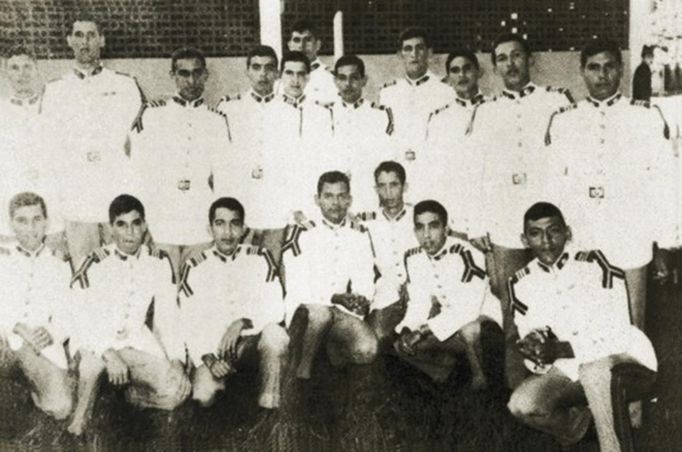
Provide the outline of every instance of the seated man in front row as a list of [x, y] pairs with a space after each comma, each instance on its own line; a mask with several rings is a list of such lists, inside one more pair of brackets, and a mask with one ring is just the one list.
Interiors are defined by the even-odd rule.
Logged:
[[484, 270], [484, 257], [466, 242], [448, 235], [448, 213], [439, 202], [428, 200], [415, 204], [413, 218], [416, 237], [421, 246], [405, 252], [408, 300], [405, 316], [395, 329], [400, 335], [394, 346], [401, 357], [426, 373], [436, 381], [445, 382], [455, 365], [455, 355], [462, 352], [466, 355], [472, 374], [472, 388], [476, 390], [485, 389], [487, 382], [481, 365], [481, 323], [487, 321], [501, 322], [501, 314], [498, 301], [489, 293], [487, 276]]
[[190, 259], [183, 270], [180, 291], [182, 319], [190, 359], [195, 367], [193, 378], [193, 398], [205, 407], [213, 404], [217, 392], [225, 389], [225, 378], [248, 366], [259, 366], [262, 382], [258, 404], [265, 409], [274, 409], [280, 406], [280, 388], [289, 342], [288, 334], [280, 324], [284, 317], [283, 293], [274, 259], [267, 249], [239, 243], [245, 234], [244, 209], [241, 203], [233, 198], [218, 198], [210, 207], [208, 215], [210, 232], [213, 238], [213, 247]]
[[[327, 351], [332, 364], [339, 366], [347, 363], [366, 364], [374, 360], [377, 353], [377, 339], [369, 326], [363, 319], [369, 311], [370, 300], [374, 292], [374, 259], [369, 234], [346, 217], [352, 200], [350, 193], [350, 181], [346, 175], [335, 170], [320, 175], [315, 200], [323, 215], [320, 224], [309, 222], [289, 228], [283, 248], [283, 258], [286, 293], [287, 324], [295, 329], [300, 317], [307, 317], [300, 347], [300, 358], [296, 370], [297, 378], [310, 380], [313, 361], [322, 341], [326, 341]], [[297, 340], [298, 333], [291, 332], [292, 340]]]
[[18, 243], [10, 249], [0, 249], [0, 299], [3, 307], [0, 313], [0, 362], [3, 367], [18, 366], [30, 383], [32, 399], [38, 408], [58, 420], [67, 418], [72, 410], [71, 389], [67, 376], [68, 368], [64, 342], [70, 336], [69, 317], [69, 308], [72, 302], [68, 284], [71, 274], [70, 265], [55, 252], [46, 249], [45, 241], [48, 224], [47, 208], [43, 199], [35, 193], [24, 192], [14, 196], [9, 203], [10, 225]]
[[[126, 385], [126, 400], [134, 405], [172, 411], [189, 396], [191, 385], [183, 365], [185, 358], [184, 338], [180, 327], [176, 285], [173, 281], [173, 267], [165, 252], [153, 251], [142, 244], [147, 230], [144, 207], [137, 198], [124, 194], [115, 198], [109, 206], [109, 215], [114, 243], [98, 249], [88, 256], [73, 278], [72, 285], [78, 292], [80, 313], [71, 346], [80, 353], [78, 392], [78, 400], [73, 419], [68, 429], [74, 435], [82, 434], [91, 415], [97, 397], [99, 377], [106, 370], [110, 382], [118, 386]], [[146, 316], [153, 302], [153, 332], [146, 324]]]
[[[512, 414], [526, 424], [553, 435], [565, 446], [577, 443], [584, 435], [590, 423], [590, 413], [594, 417], [601, 450], [620, 451], [621, 447], [614, 428], [611, 387], [611, 367], [620, 362], [634, 362], [656, 371], [657, 362], [653, 348], [647, 337], [631, 323], [623, 270], [610, 266], [600, 251], [576, 252], [567, 246], [572, 234], [560, 210], [554, 205], [542, 202], [534, 204], [524, 215], [523, 242], [534, 254], [534, 260], [510, 279], [508, 287], [515, 324], [521, 339], [518, 344], [527, 366], [534, 374], [526, 378], [514, 391], [508, 405]], [[589, 406], [585, 405], [583, 391]]]

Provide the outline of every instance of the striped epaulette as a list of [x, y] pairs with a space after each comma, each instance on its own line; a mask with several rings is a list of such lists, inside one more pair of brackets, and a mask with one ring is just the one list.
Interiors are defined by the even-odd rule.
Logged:
[[266, 278], [266, 282], [271, 282], [275, 280], [277, 276], [278, 272], [277, 266], [273, 257], [271, 253], [268, 249], [262, 247], [251, 245], [245, 244], [239, 245], [237, 252], [241, 249], [244, 254], [248, 255], [257, 256], [262, 256], [265, 260], [268, 267]]
[[390, 110], [390, 108], [376, 102], [371, 102], [370, 105], [370, 107], [376, 109], [384, 111], [386, 110]]
[[221, 97], [218, 103], [218, 106], [220, 103], [234, 101], [242, 99], [241, 98], [241, 94], [235, 94], [233, 95], [225, 95]]
[[662, 121], [663, 121], [664, 127], [663, 133], [665, 138], [668, 139], [670, 138], [670, 129], [666, 119], [659, 105], [653, 104], [650, 101], [642, 100], [631, 99], [630, 102], [631, 105], [645, 108], [650, 109], [655, 109], [658, 113]]
[[348, 224], [350, 228], [359, 232], [363, 233], [367, 232], [367, 228], [360, 222], [353, 220], [349, 220]]
[[167, 100], [163, 98], [158, 98], [160, 99], [151, 99], [146, 102], [145, 101], [144, 108], [154, 108], [163, 107], [167, 105]]
[[84, 289], [89, 287], [89, 282], [87, 274], [88, 271], [93, 264], [98, 264], [102, 262], [111, 255], [111, 251], [105, 247], [100, 247], [88, 255], [79, 268], [74, 274], [71, 281], [71, 288], [77, 283]]
[[189, 278], [190, 270], [197, 267], [203, 262], [207, 261], [207, 255], [205, 251], [201, 252], [193, 255], [185, 261], [180, 271], [180, 278], [179, 291], [187, 297], [191, 297], [193, 295], [193, 291], [189, 283]]
[[573, 103], [561, 107], [555, 111], [550, 115], [546, 131], [545, 138], [545, 144], [550, 146], [551, 142], [551, 128], [553, 121], [556, 116], [575, 109], [579, 106], [574, 101]]
[[227, 114], [220, 110], [214, 107], [207, 107], [207, 110], [214, 113], [219, 115], [227, 119]]
[[327, 109], [330, 110], [333, 108], [334, 102], [323, 102], [315, 99], [314, 104]]
[[171, 276], [171, 280], [173, 284], [177, 284], [175, 273], [172, 262], [170, 256], [167, 251], [162, 249], [155, 248], [149, 250], [150, 256], [162, 261], [166, 261], [169, 267]]
[[115, 70], [113, 72], [118, 75], [133, 79], [134, 80], [136, 80], [135, 77], [127, 73]]
[[515, 290], [515, 285], [521, 280], [525, 277], [530, 274], [531, 269], [527, 266], [517, 271], [514, 275], [512, 275], [507, 282], [507, 287], [509, 299], [511, 306], [511, 311], [513, 316], [517, 312], [521, 314], [521, 315], [525, 315], [529, 307], [522, 302], [521, 302], [516, 295]]
[[393, 80], [393, 81], [386, 82], [382, 87], [383, 88], [385, 88], [396, 85], [397, 84], [397, 80]]
[[602, 287], [606, 289], [611, 289], [613, 286], [614, 278], [625, 280], [625, 272], [620, 268], [610, 263], [601, 250], [592, 250], [590, 251], [581, 251], [576, 253], [575, 260], [578, 261], [592, 263], [596, 263], [600, 268], [602, 272]]
[[364, 211], [366, 212], [361, 212], [356, 215], [356, 218], [360, 221], [365, 222], [375, 220], [377, 219], [377, 212], [375, 211]]
[[405, 262], [409, 258], [417, 255], [423, 253], [423, 249], [420, 247], [415, 247], [406, 251], [404, 256]]
[[651, 105], [650, 101], [643, 100], [631, 99], [630, 102], [631, 105], [647, 108], [651, 108], [652, 105]]
[[394, 120], [392, 110], [391, 108], [381, 104], [375, 102], [371, 102], [370, 107], [378, 110], [385, 111], [387, 115], [388, 119], [388, 123], [385, 132], [387, 135], [391, 135], [394, 130]]
[[[429, 114], [429, 120], [434, 116], [435, 116], [448, 109], [451, 108], [451, 104], [447, 104], [447, 105], [441, 107], [433, 111]], [[462, 102], [458, 99], [455, 100], [460, 102]]]
[[194, 268], [201, 264], [202, 262], [206, 261], [207, 257], [207, 255], [205, 251], [196, 254], [186, 260], [186, 265], [188, 265]]
[[568, 88], [555, 88], [547, 85], [546, 90], [548, 92], [555, 92], [563, 95], [567, 98], [570, 103], [575, 103], [575, 100], [570, 91]]
[[316, 226], [314, 222], [310, 220], [307, 220], [302, 222], [298, 222], [291, 225], [287, 226], [285, 233], [285, 238], [282, 247], [282, 256], [286, 251], [291, 250], [294, 256], [299, 256], [301, 252], [299, 241], [301, 233], [312, 229]]
[[474, 277], [478, 277], [480, 279], [485, 279], [486, 275], [486, 271], [477, 265], [470, 249], [463, 245], [455, 242], [448, 250], [448, 254], [458, 254], [461, 258], [464, 265], [464, 271], [461, 280], [463, 282], [470, 282]]

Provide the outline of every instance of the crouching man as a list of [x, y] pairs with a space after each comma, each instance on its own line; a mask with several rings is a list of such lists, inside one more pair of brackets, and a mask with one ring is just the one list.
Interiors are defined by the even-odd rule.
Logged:
[[[176, 285], [171, 262], [165, 253], [151, 250], [142, 244], [147, 230], [144, 207], [137, 198], [124, 194], [115, 198], [109, 206], [109, 216], [114, 243], [98, 249], [88, 256], [72, 280], [72, 287], [78, 290], [81, 315], [78, 320], [76, 347], [80, 353], [78, 392], [78, 400], [73, 419], [67, 430], [76, 435], [82, 434], [91, 416], [99, 386], [100, 376], [106, 371], [109, 382], [117, 386], [125, 386], [126, 401], [137, 406], [171, 411], [189, 396], [191, 385], [183, 365], [185, 358], [184, 338], [180, 327]], [[147, 313], [153, 303], [153, 329], [146, 325]]]
[[2, 304], [0, 311], [0, 361], [5, 369], [18, 366], [29, 382], [32, 400], [39, 409], [58, 420], [66, 419], [72, 411], [71, 388], [67, 377], [68, 369], [64, 343], [70, 334], [69, 312], [72, 301], [69, 286], [71, 271], [68, 262], [56, 253], [46, 248], [45, 241], [48, 224], [47, 208], [43, 199], [35, 193], [24, 192], [16, 195], [11, 199], [9, 206], [10, 225], [18, 242], [9, 249], [0, 248], [0, 297]]
[[284, 328], [278, 324], [284, 320], [283, 292], [275, 262], [267, 249], [239, 243], [245, 234], [244, 209], [241, 203], [233, 198], [218, 198], [209, 209], [209, 231], [213, 238], [213, 247], [190, 259], [183, 270], [180, 290], [182, 321], [186, 334], [189, 356], [195, 368], [193, 376], [193, 398], [203, 406], [212, 406], [218, 391], [224, 390], [226, 378], [244, 368], [255, 367], [259, 369], [261, 382], [258, 404], [265, 409], [279, 408], [281, 381], [288, 351], [289, 338]]
[[501, 322], [499, 303], [488, 291], [488, 279], [484, 270], [484, 258], [478, 251], [463, 241], [448, 235], [448, 213], [441, 204], [431, 199], [415, 204], [413, 217], [416, 236], [420, 246], [405, 252], [408, 300], [405, 316], [394, 330], [401, 335], [394, 344], [399, 356], [426, 373], [437, 382], [445, 382], [454, 367], [457, 354], [465, 354], [472, 373], [472, 389], [482, 390], [488, 385], [482, 366], [481, 328], [482, 322]]
[[631, 323], [624, 273], [621, 269], [611, 266], [600, 251], [576, 252], [567, 246], [572, 234], [560, 210], [550, 203], [536, 203], [525, 213], [522, 239], [534, 256], [534, 260], [510, 279], [508, 286], [514, 320], [520, 339], [518, 344], [527, 366], [534, 374], [527, 377], [514, 391], [508, 404], [511, 413], [526, 424], [553, 435], [565, 446], [577, 443], [584, 435], [593, 416], [602, 451], [622, 451], [614, 426], [611, 385], [613, 365], [625, 362], [641, 364], [654, 372], [657, 362], [650, 340]]

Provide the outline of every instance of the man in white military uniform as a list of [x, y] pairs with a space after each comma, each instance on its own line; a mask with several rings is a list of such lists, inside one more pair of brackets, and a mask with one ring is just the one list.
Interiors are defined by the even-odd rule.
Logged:
[[448, 235], [447, 211], [441, 204], [431, 199], [415, 204], [413, 220], [416, 235], [420, 246], [407, 251], [405, 255], [405, 266], [408, 274], [407, 289], [409, 299], [405, 316], [394, 329], [400, 336], [394, 345], [401, 357], [426, 373], [437, 382], [445, 382], [455, 363], [456, 354], [461, 353], [465, 354], [472, 373], [472, 387], [477, 390], [485, 388], [487, 383], [482, 367], [481, 324], [486, 321], [501, 322], [499, 302], [488, 295], [488, 286], [482, 254], [463, 241]]
[[413, 206], [404, 202], [404, 194], [408, 187], [404, 168], [398, 162], [386, 161], [379, 164], [374, 171], [375, 183], [375, 190], [381, 208], [360, 213], [358, 217], [370, 233], [375, 254], [375, 266], [379, 276], [375, 283], [375, 292], [368, 321], [380, 341], [391, 337], [394, 329], [404, 315], [404, 305], [401, 301], [401, 290], [406, 280], [406, 274], [404, 266], [404, 257], [406, 251], [419, 245], [414, 235]]
[[442, 82], [439, 77], [429, 70], [428, 64], [432, 53], [431, 44], [425, 30], [418, 28], [409, 28], [401, 34], [398, 54], [404, 66], [405, 77], [385, 84], [379, 95], [380, 104], [391, 109], [395, 122], [394, 138], [396, 154], [394, 158], [406, 167], [408, 178], [412, 184], [411, 199], [422, 200], [421, 190], [429, 186], [430, 179], [428, 169], [433, 166], [433, 160], [426, 154], [424, 144], [427, 123], [430, 113], [452, 102], [455, 97], [455, 92], [450, 86]]
[[184, 269], [180, 293], [182, 320], [189, 356], [195, 368], [193, 376], [193, 398], [203, 406], [209, 406], [214, 402], [217, 392], [225, 389], [225, 379], [240, 370], [254, 366], [259, 369], [261, 385], [258, 403], [262, 408], [271, 409], [280, 407], [280, 387], [290, 339], [283, 327], [277, 324], [284, 320], [284, 305], [282, 287], [274, 261], [268, 250], [240, 243], [245, 231], [243, 206], [235, 198], [218, 198], [209, 209], [209, 227], [213, 237], [213, 246], [190, 260]]
[[512, 34], [500, 36], [494, 43], [492, 55], [495, 71], [503, 80], [505, 88], [501, 96], [492, 101], [483, 103], [475, 110], [470, 127], [472, 152], [479, 156], [479, 167], [472, 179], [478, 181], [477, 212], [469, 222], [469, 237], [479, 249], [492, 252], [491, 284], [493, 291], [502, 301], [502, 306], [506, 327], [510, 319], [504, 287], [509, 276], [528, 262], [529, 258], [519, 239], [516, 224], [518, 212], [523, 211], [534, 202], [546, 196], [547, 187], [551, 187], [555, 180], [550, 175], [550, 158], [544, 146], [544, 125], [553, 111], [570, 103], [572, 99], [566, 90], [539, 86], [531, 82], [530, 69], [532, 58], [528, 43], [520, 36]]
[[70, 317], [69, 313], [72, 300], [68, 282], [71, 276], [70, 265], [55, 252], [48, 250], [44, 243], [48, 226], [47, 208], [42, 198], [36, 194], [24, 192], [14, 196], [9, 203], [9, 209], [12, 229], [18, 243], [9, 250], [2, 248], [0, 258], [0, 289], [3, 305], [0, 326], [0, 357], [4, 366], [17, 364], [30, 383], [32, 400], [39, 409], [59, 420], [66, 419], [72, 410], [71, 386], [67, 377], [68, 367], [64, 343], [71, 333]]
[[[519, 343], [520, 351], [526, 358], [526, 364], [534, 373], [515, 388], [508, 405], [512, 414], [526, 424], [553, 435], [565, 446], [576, 443], [584, 436], [592, 416], [595, 422], [601, 450], [619, 452], [621, 448], [615, 431], [612, 405], [611, 370], [615, 364], [625, 362], [638, 363], [653, 371], [657, 368], [656, 356], [648, 338], [631, 323], [628, 310], [626, 286], [623, 271], [609, 265], [601, 251], [575, 252], [569, 245], [571, 232], [558, 208], [542, 201], [532, 206], [524, 216], [524, 242], [532, 251], [535, 259], [510, 279], [508, 288], [514, 314], [514, 322], [522, 339]], [[586, 395], [589, 407], [583, 402]]]
[[[477, 181], [473, 178], [476, 174], [478, 156], [468, 144], [467, 130], [471, 122], [472, 113], [478, 105], [486, 101], [479, 88], [479, 80], [482, 75], [478, 60], [473, 51], [460, 49], [449, 53], [446, 61], [447, 81], [457, 94], [453, 102], [430, 113], [428, 119], [425, 148], [438, 164], [429, 169], [431, 180], [429, 197], [441, 200], [449, 212], [451, 225], [458, 233], [465, 234], [468, 228], [468, 218], [471, 212], [478, 207], [476, 193]], [[459, 181], [453, 185], [452, 180]]]
[[301, 206], [301, 199], [312, 200], [318, 165], [320, 150], [329, 145], [332, 137], [332, 110], [319, 105], [304, 93], [309, 78], [310, 64], [302, 52], [291, 52], [284, 55], [281, 64], [282, 93], [277, 95], [263, 118], [267, 121], [255, 149], [239, 148], [234, 161], [244, 162], [237, 166], [231, 159], [225, 161], [216, 178], [216, 192], [234, 194], [243, 200], [250, 216], [249, 224], [255, 231], [246, 240], [254, 245], [267, 248], [279, 264], [280, 258], [285, 225], [290, 221], [295, 210], [300, 208], [309, 215], [313, 207], [311, 202]]
[[[348, 218], [347, 213], [351, 203], [350, 182], [345, 174], [338, 172], [329, 172], [321, 175], [318, 182], [318, 194], [315, 198], [323, 217], [319, 224], [310, 222], [304, 225], [295, 225], [288, 229], [283, 251], [283, 262], [285, 275], [287, 324], [293, 328], [299, 317], [307, 318], [302, 336], [301, 352], [300, 360], [295, 364], [297, 378], [310, 379], [313, 361], [316, 353], [324, 339], [331, 363], [338, 366], [349, 363], [364, 364], [374, 361], [377, 351], [377, 340], [369, 325], [362, 320], [368, 311], [374, 291], [373, 276], [374, 258], [369, 234]], [[297, 340], [299, 336], [292, 334], [292, 340]]]
[[[191, 385], [184, 369], [185, 349], [177, 300], [177, 287], [169, 258], [164, 252], [153, 251], [142, 243], [147, 230], [144, 207], [138, 199], [129, 195], [120, 195], [110, 203], [109, 213], [114, 243], [95, 250], [85, 261], [73, 278], [72, 285], [79, 298], [79, 311], [71, 345], [72, 351], [80, 353], [77, 405], [68, 431], [75, 435], [83, 433], [92, 414], [99, 387], [100, 376], [106, 371], [109, 382], [117, 386], [126, 385], [126, 399], [133, 405], [171, 411], [189, 396]], [[153, 303], [153, 329], [146, 324], [147, 314]]]
[[332, 111], [334, 135], [331, 145], [322, 147], [319, 157], [323, 162], [319, 172], [338, 170], [345, 172], [350, 178], [353, 184], [355, 193], [353, 205], [355, 211], [370, 210], [376, 208], [376, 197], [371, 189], [374, 185], [373, 170], [381, 161], [391, 159], [390, 138], [393, 127], [391, 110], [378, 105], [363, 98], [363, 91], [368, 79], [363, 61], [355, 55], [345, 55], [337, 60], [334, 70], [334, 80], [339, 94], [329, 105]]
[[288, 50], [292, 52], [296, 51], [304, 53], [310, 62], [310, 71], [309, 80], [305, 90], [307, 96], [313, 100], [324, 103], [330, 102], [336, 99], [337, 93], [334, 83], [331, 69], [322, 63], [318, 56], [322, 43], [315, 26], [310, 20], [304, 19], [296, 22], [292, 27], [290, 37], [287, 43]]
[[[0, 170], [3, 175], [2, 184], [4, 188], [0, 205], [7, 205], [10, 198], [17, 193], [27, 191], [39, 194], [50, 207], [50, 219], [46, 242], [51, 249], [58, 249], [62, 252], [67, 253], [67, 245], [64, 233], [64, 222], [61, 216], [61, 202], [58, 195], [58, 187], [51, 163], [50, 149], [44, 147], [39, 139], [44, 135], [40, 122], [39, 109], [42, 96], [43, 86], [35, 57], [28, 49], [21, 47], [14, 47], [10, 51], [5, 68], [12, 92], [10, 98], [0, 102], [0, 117], [3, 127], [0, 131], [0, 151], [3, 157], [0, 163]], [[0, 214], [0, 234], [11, 238], [11, 230], [6, 228], [11, 224], [4, 210]]]
[[[644, 329], [647, 267], [653, 256], [653, 241], [663, 248], [675, 246], [675, 203], [674, 162], [668, 139], [669, 133], [668, 127], [657, 107], [650, 107], [648, 103], [636, 102], [622, 96], [619, 90], [623, 69], [621, 53], [616, 43], [608, 40], [595, 40], [581, 52], [581, 73], [590, 94], [585, 100], [557, 112], [553, 116], [547, 131], [548, 150], [552, 152], [560, 165], [559, 172], [563, 175], [561, 201], [569, 222], [582, 225], [576, 238], [582, 249], [602, 249], [612, 264], [625, 270], [631, 308], [635, 324]], [[656, 256], [657, 271], [667, 273], [664, 258]], [[575, 146], [575, 132], [580, 130], [580, 146]]]
[[213, 199], [213, 191], [209, 182], [214, 172], [213, 168], [219, 165], [221, 160], [227, 161], [230, 142], [230, 129], [225, 116], [207, 107], [202, 96], [208, 75], [205, 57], [199, 49], [183, 48], [175, 51], [172, 56], [170, 76], [174, 81], [178, 92], [171, 99], [148, 105], [141, 114], [131, 135], [131, 161], [135, 177], [136, 189], [143, 203], [147, 206], [150, 229], [156, 248], [162, 249], [168, 253], [177, 274], [185, 259], [191, 255], [209, 246], [210, 238], [202, 220]]
[[96, 22], [88, 19], [74, 21], [66, 42], [75, 54], [75, 67], [62, 77], [46, 84], [41, 109], [45, 129], [41, 136], [47, 141], [41, 145], [50, 150], [52, 164], [60, 186], [60, 194], [64, 203], [62, 212], [65, 219], [66, 234], [72, 259], [77, 264], [94, 249], [110, 239], [106, 217], [106, 206], [114, 196], [118, 195], [129, 181], [129, 161], [125, 149], [127, 134], [140, 110], [143, 101], [141, 91], [134, 78], [105, 68], [100, 61], [100, 53], [105, 44], [105, 38]]

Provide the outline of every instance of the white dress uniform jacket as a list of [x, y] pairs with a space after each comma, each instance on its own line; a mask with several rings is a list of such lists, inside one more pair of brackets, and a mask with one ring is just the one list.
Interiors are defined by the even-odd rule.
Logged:
[[327, 66], [323, 64], [318, 57], [315, 61], [311, 62], [311, 70], [308, 83], [306, 86], [305, 91], [306, 95], [312, 99], [321, 103], [326, 103], [334, 101], [336, 99], [338, 92], [334, 82], [334, 76], [331, 69]]
[[550, 115], [561, 107], [570, 104], [572, 99], [566, 90], [539, 86], [531, 83], [519, 92], [504, 91], [501, 96], [492, 101], [483, 103], [475, 110], [470, 128], [472, 152], [477, 156], [481, 164], [474, 177], [479, 183], [479, 209], [469, 223], [470, 237], [479, 237], [489, 233], [493, 243], [509, 248], [522, 248], [518, 232], [519, 216], [535, 202], [546, 199], [546, 185], [550, 185], [555, 180], [550, 174], [550, 158], [545, 147], [545, 131]]
[[375, 283], [375, 292], [372, 309], [382, 309], [399, 300], [401, 287], [405, 283], [407, 276], [404, 264], [404, 256], [407, 251], [418, 246], [414, 231], [413, 210], [412, 205], [405, 205], [402, 211], [393, 218], [389, 218], [382, 209], [360, 213], [359, 218], [370, 233], [375, 254], [375, 265], [380, 277]]
[[71, 269], [69, 263], [56, 255], [43, 245], [32, 253], [18, 245], [9, 250], [2, 249], [0, 257], [0, 296], [3, 301], [3, 309], [0, 318], [0, 331], [8, 340], [11, 350], [18, 350], [23, 344], [23, 339], [11, 332], [17, 323], [23, 323], [32, 328], [43, 327], [50, 333], [53, 343], [42, 350], [40, 354], [62, 369], [68, 369], [64, 343], [70, 336], [72, 329], [71, 321], [74, 299], [69, 287], [69, 281], [71, 277]]
[[[312, 101], [304, 95], [295, 100], [285, 95], [278, 95], [263, 108], [262, 115], [253, 115], [254, 130], [247, 132], [246, 127], [251, 123], [237, 118], [238, 127], [234, 153], [227, 164], [222, 164], [216, 176], [216, 193], [232, 195], [243, 203], [248, 214], [247, 222], [249, 226], [258, 229], [275, 229], [284, 228], [295, 210], [304, 202], [304, 211], [312, 210], [314, 196], [316, 192], [318, 161], [322, 149], [330, 144], [333, 135], [331, 110]], [[233, 109], [228, 108], [231, 101], [220, 105], [221, 111], [228, 111], [228, 121], [240, 114], [238, 105]], [[264, 133], [254, 136], [261, 129]], [[244, 103], [252, 102], [244, 97]], [[230, 114], [230, 109], [236, 113]]]
[[412, 200], [419, 201], [424, 198], [418, 193], [420, 189], [427, 186], [430, 178], [427, 169], [433, 167], [434, 160], [427, 154], [424, 144], [429, 116], [434, 111], [454, 101], [456, 95], [454, 90], [448, 85], [444, 83], [432, 72], [429, 71], [417, 81], [405, 77], [388, 83], [380, 90], [379, 103], [391, 109], [395, 122], [394, 140], [395, 152], [394, 158], [405, 167], [408, 175], [407, 179], [412, 188], [410, 196]]
[[142, 105], [142, 93], [134, 78], [100, 67], [91, 75], [85, 75], [76, 69], [59, 79], [47, 83], [41, 109], [45, 124], [43, 137], [48, 141], [42, 145], [50, 151], [51, 160], [60, 183], [61, 196], [64, 201], [64, 216], [66, 220], [82, 222], [107, 222], [107, 207], [113, 198], [123, 192], [129, 179], [129, 161], [125, 149], [127, 135]]
[[11, 198], [17, 193], [29, 191], [39, 194], [46, 202], [50, 219], [49, 233], [63, 231], [64, 225], [61, 213], [61, 200], [58, 194], [57, 180], [51, 160], [54, 149], [44, 147], [41, 140], [45, 133], [41, 124], [42, 117], [39, 112], [42, 93], [28, 99], [11, 98], [0, 102], [0, 122], [3, 126], [0, 130], [0, 153], [3, 157], [0, 161], [0, 171], [2, 175], [0, 201], [0, 234], [13, 235], [9, 228], [8, 206]]
[[284, 318], [284, 306], [282, 288], [273, 259], [268, 250], [248, 245], [239, 245], [231, 255], [222, 254], [215, 246], [190, 259], [183, 271], [180, 293], [182, 321], [186, 334], [189, 356], [196, 366], [202, 364], [201, 357], [206, 354], [215, 353], [226, 330], [237, 319], [250, 319], [254, 327], [242, 330], [242, 336], [259, 334], [266, 325], [281, 322]]
[[374, 292], [374, 258], [370, 236], [362, 227], [347, 219], [337, 226], [323, 219], [319, 225], [309, 221], [306, 225], [293, 225], [288, 229], [282, 250], [286, 289], [286, 312], [287, 324], [290, 323], [296, 309], [301, 304], [318, 304], [331, 306], [332, 295], [347, 293], [349, 288], [351, 292], [366, 297], [371, 303]]
[[481, 253], [471, 247], [465, 242], [450, 236], [441, 250], [434, 255], [429, 255], [421, 247], [413, 248], [405, 253], [405, 264], [408, 275], [407, 287], [409, 298], [405, 315], [402, 321], [396, 326], [395, 331], [400, 332], [404, 327], [415, 330], [426, 323], [438, 340], [445, 341], [465, 325], [484, 315], [501, 324], [500, 302], [488, 295], [488, 281], [484, 267], [484, 259]]
[[648, 368], [656, 371], [657, 365], [655, 353], [649, 340], [641, 331], [631, 324], [623, 270], [611, 265], [600, 251], [578, 252], [567, 250], [553, 266], [546, 266], [536, 259], [509, 280], [508, 288], [514, 314], [514, 321], [522, 338], [534, 329], [550, 327], [559, 340], [570, 342], [576, 358], [556, 360], [554, 365], [573, 381], [578, 381], [578, 369], [580, 364], [587, 363], [615, 354], [626, 353]]
[[428, 119], [424, 146], [433, 163], [428, 171], [431, 180], [428, 186], [420, 188], [425, 198], [439, 200], [451, 214], [451, 224], [456, 231], [465, 233], [468, 229], [468, 220], [474, 210], [478, 208], [477, 189], [479, 181], [474, 178], [480, 163], [480, 154], [475, 153], [470, 145], [467, 133], [473, 113], [476, 107], [487, 100], [479, 93], [471, 99], [466, 100], [457, 98], [451, 103], [430, 113]]
[[361, 98], [353, 104], [348, 104], [338, 97], [328, 105], [332, 109], [333, 123], [333, 139], [330, 146], [323, 146], [320, 150], [320, 167], [317, 173], [334, 170], [338, 170], [347, 174], [351, 180], [353, 199], [352, 209], [357, 212], [377, 208], [377, 199], [375, 191], [374, 169], [383, 161], [392, 159], [393, 155], [390, 146], [393, 123], [391, 110]]
[[[72, 279], [72, 287], [78, 292], [80, 308], [77, 332], [77, 348], [89, 350], [100, 356], [109, 349], [119, 350], [128, 347], [162, 358], [185, 361], [184, 339], [179, 320], [179, 311], [177, 297], [177, 287], [170, 260], [164, 252], [151, 250], [143, 245], [134, 256], [120, 252], [114, 243], [95, 250], [84, 262]], [[153, 302], [153, 331], [145, 324], [148, 311]]]
[[662, 247], [672, 247], [675, 242], [675, 185], [673, 177], [674, 161], [668, 139], [668, 128], [658, 109], [640, 101], [635, 103], [617, 93], [613, 98], [601, 102], [588, 98], [556, 113], [547, 130], [549, 149], [561, 166], [559, 170], [562, 175], [560, 202], [569, 224], [575, 225], [577, 245], [583, 249], [601, 249], [616, 266], [627, 269], [640, 267], [652, 260], [652, 243], [657, 240]]
[[214, 167], [219, 166], [219, 161], [228, 159], [230, 140], [230, 132], [226, 117], [207, 107], [201, 98], [194, 101], [187, 101], [179, 96], [175, 96], [170, 100], [157, 102], [145, 108], [131, 133], [131, 159], [138, 193], [147, 210], [147, 218], [153, 238], [158, 243], [177, 245], [193, 245], [210, 241], [206, 228], [206, 213], [214, 199], [213, 191], [209, 184]]

